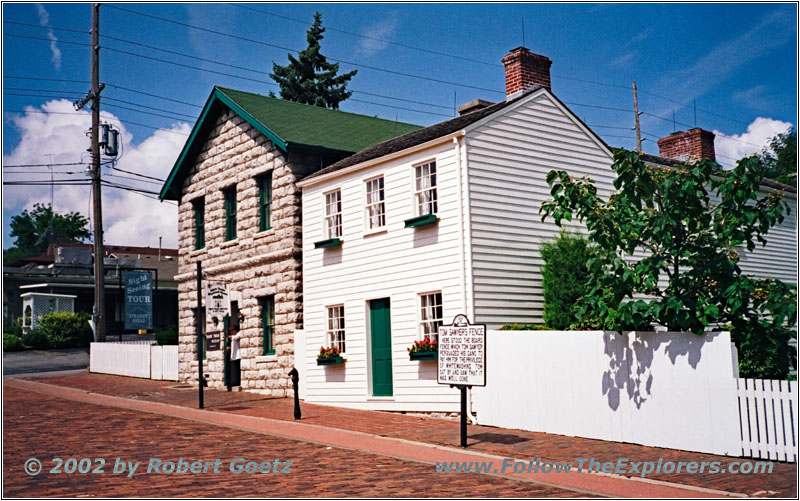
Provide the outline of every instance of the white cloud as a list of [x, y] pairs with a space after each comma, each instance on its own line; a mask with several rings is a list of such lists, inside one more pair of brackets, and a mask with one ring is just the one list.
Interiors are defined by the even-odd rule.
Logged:
[[388, 17], [367, 28], [362, 31], [362, 35], [369, 38], [360, 38], [356, 46], [355, 53], [360, 56], [370, 57], [385, 49], [389, 44], [387, 40], [396, 32], [399, 23], [397, 13], [393, 11]]
[[[61, 67], [62, 55], [60, 50], [57, 45], [58, 39], [54, 34], [53, 30], [49, 28], [47, 34], [50, 41], [51, 59], [56, 71], [60, 71]], [[39, 19], [40, 25], [47, 26], [49, 22], [49, 13], [42, 4], [38, 3], [35, 5]]]
[[731, 168], [735, 166], [737, 160], [761, 151], [767, 145], [774, 136], [786, 132], [793, 124], [769, 118], [758, 117], [748, 126], [746, 131], [740, 134], [727, 135], [717, 130], [713, 131], [716, 136], [715, 141], [715, 151], [718, 162], [726, 168]]
[[[46, 167], [25, 169], [6, 169], [9, 165], [57, 163], [89, 162], [89, 138], [85, 135], [91, 125], [90, 113], [86, 111], [76, 113], [68, 100], [54, 100], [44, 104], [41, 108], [27, 107], [26, 113], [10, 118], [22, 138], [9, 155], [3, 155], [3, 181], [36, 180], [49, 181], [50, 176]], [[102, 193], [105, 242], [112, 245], [158, 245], [158, 237], [162, 235], [164, 247], [177, 247], [177, 209], [174, 204], [160, 202], [129, 191], [104, 187]], [[122, 154], [117, 164], [118, 168], [164, 179], [168, 175], [190, 131], [190, 125], [176, 122], [169, 130], [158, 130], [138, 144], [133, 144], [133, 137], [112, 114], [103, 112], [100, 119], [116, 125], [121, 129]], [[3, 210], [14, 213], [31, 208], [34, 203], [50, 203], [50, 186], [3, 186]], [[90, 186], [55, 186], [54, 207], [56, 212], [78, 211], [89, 219], [91, 212]], [[151, 183], [122, 172], [104, 169], [103, 177], [106, 181], [156, 192], [160, 191], [161, 183]], [[53, 167], [55, 179], [89, 180], [82, 172], [86, 165]]]

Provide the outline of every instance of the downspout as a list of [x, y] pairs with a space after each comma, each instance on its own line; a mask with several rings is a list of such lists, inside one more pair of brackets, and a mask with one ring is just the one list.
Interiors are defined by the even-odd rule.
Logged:
[[[453, 141], [458, 172], [458, 192], [457, 196], [458, 202], [459, 249], [460, 280], [461, 292], [461, 307], [463, 313], [467, 314], [466, 260], [465, 258], [464, 217], [463, 190], [463, 170], [462, 165], [460, 136], [455, 136]], [[476, 416], [474, 416], [471, 405], [472, 399], [472, 391], [470, 387], [467, 394], [467, 400], [466, 404], [467, 416], [471, 424], [476, 425], [478, 424]]]

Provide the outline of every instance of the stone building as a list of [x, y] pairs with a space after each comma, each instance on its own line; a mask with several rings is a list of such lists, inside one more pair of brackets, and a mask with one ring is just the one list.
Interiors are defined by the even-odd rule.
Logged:
[[[413, 125], [305, 105], [233, 90], [215, 87], [161, 191], [160, 198], [179, 202], [179, 271], [177, 276], [179, 301], [179, 371], [181, 381], [197, 381], [197, 366], [195, 313], [197, 304], [196, 263], [201, 262], [203, 283], [224, 285], [228, 288], [231, 302], [230, 316], [215, 328], [206, 322], [207, 331], [220, 330], [231, 323], [239, 325], [241, 335], [241, 389], [274, 396], [288, 396], [291, 392], [287, 373], [294, 364], [293, 332], [302, 328], [302, 252], [299, 190], [296, 181], [366, 147], [419, 128]], [[204, 372], [211, 387], [226, 385], [224, 348], [217, 350], [210, 344], [204, 355]]]

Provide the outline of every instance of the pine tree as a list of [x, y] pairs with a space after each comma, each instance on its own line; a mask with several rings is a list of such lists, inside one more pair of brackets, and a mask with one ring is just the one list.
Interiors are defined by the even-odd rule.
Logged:
[[346, 86], [349, 81], [357, 72], [356, 70], [337, 76], [339, 69], [339, 63], [329, 63], [324, 55], [320, 51], [320, 44], [325, 30], [322, 26], [322, 15], [317, 11], [314, 16], [314, 23], [307, 32], [308, 47], [299, 53], [296, 59], [292, 54], [288, 54], [289, 66], [283, 66], [273, 63], [273, 71], [270, 75], [280, 86], [280, 94], [283, 99], [326, 108], [338, 109], [339, 103], [350, 97], [352, 93], [346, 90]]

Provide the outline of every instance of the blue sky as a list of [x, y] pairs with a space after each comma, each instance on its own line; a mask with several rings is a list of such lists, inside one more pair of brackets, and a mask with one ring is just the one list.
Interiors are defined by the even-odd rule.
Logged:
[[[797, 122], [797, 6], [793, 4], [242, 4], [183, 4], [107, 4], [101, 11], [101, 81], [106, 82], [104, 109], [122, 122], [125, 149], [118, 167], [160, 178], [165, 177], [214, 84], [264, 94], [278, 89], [268, 83], [273, 61], [285, 65], [287, 51], [305, 48], [305, 33], [316, 9], [321, 12], [327, 32], [321, 48], [329, 58], [342, 60], [341, 71], [359, 70], [349, 87], [357, 92], [341, 106], [344, 110], [426, 125], [452, 117], [454, 105], [478, 98], [496, 101], [504, 98], [504, 77], [500, 59], [511, 49], [523, 44], [522, 18], [525, 24], [524, 45], [552, 59], [553, 92], [612, 146], [634, 147], [631, 81], [637, 81], [646, 152], [657, 153], [656, 138], [696, 125], [718, 133], [717, 148], [722, 164], [758, 150], [768, 138]], [[5, 166], [31, 163], [80, 161], [89, 141], [82, 135], [88, 115], [61, 115], [72, 111], [68, 103], [89, 88], [87, 83], [7, 78], [11, 76], [89, 81], [89, 47], [65, 42], [89, 43], [90, 4], [3, 4], [3, 9], [3, 181], [34, 176]], [[109, 244], [157, 245], [161, 235], [167, 245], [175, 245], [175, 208], [119, 189], [104, 191], [104, 214]], [[4, 249], [14, 243], [8, 238], [10, 217], [37, 201], [49, 201], [49, 188], [4, 185], [3, 221]], [[88, 187], [57, 187], [55, 209], [88, 211]], [[160, 186], [119, 178], [115, 181], [152, 190]], [[197, 67], [203, 71], [126, 54], [122, 51]], [[225, 66], [152, 49], [147, 46], [232, 65]], [[187, 24], [241, 37], [237, 39], [191, 28]], [[168, 19], [177, 24], [137, 15], [128, 10]], [[188, 103], [184, 104], [129, 91], [132, 90]], [[54, 177], [81, 178], [80, 172]], [[46, 168], [35, 174], [47, 180]], [[65, 166], [56, 172], [78, 172]]]

